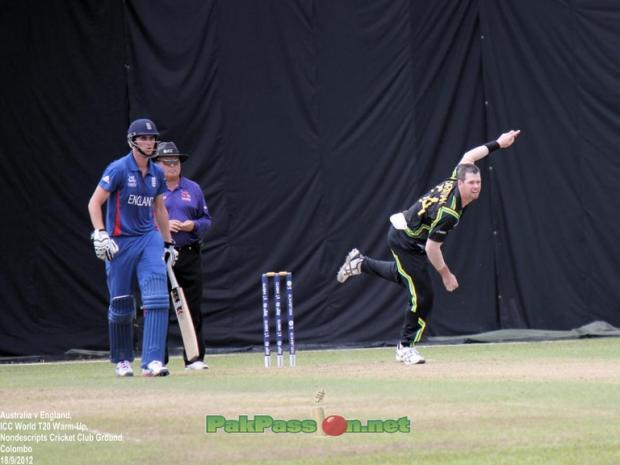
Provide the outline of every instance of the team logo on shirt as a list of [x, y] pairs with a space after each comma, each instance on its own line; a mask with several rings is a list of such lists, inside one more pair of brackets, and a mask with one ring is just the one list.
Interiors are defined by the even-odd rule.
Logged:
[[152, 186], [153, 188], [157, 187], [157, 179], [154, 177], [152, 177], [151, 180]]
[[128, 198], [128, 204], [130, 205], [134, 205], [142, 207], [151, 207], [153, 203], [154, 197], [150, 196], [146, 196], [130, 194]]
[[183, 190], [182, 192], [181, 190], [181, 199], [184, 201], [191, 202], [191, 194], [187, 191]]
[[106, 183], [107, 184], [111, 183], [110, 182], [110, 177], [107, 175], [102, 178], [102, 182]]
[[130, 187], [135, 187], [137, 186], [137, 182], [135, 176], [131, 175], [129, 175], [127, 181], [127, 186]]

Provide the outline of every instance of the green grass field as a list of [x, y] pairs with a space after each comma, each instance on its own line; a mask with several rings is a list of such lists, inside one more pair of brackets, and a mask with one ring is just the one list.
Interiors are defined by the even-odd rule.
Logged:
[[[611, 338], [542, 343], [421, 347], [427, 364], [407, 367], [393, 361], [393, 349], [381, 349], [299, 352], [297, 368], [263, 369], [262, 353], [209, 356], [210, 371], [185, 373], [178, 358], [170, 364], [172, 375], [166, 378], [115, 378], [109, 362], [87, 362], [0, 366], [1, 434], [37, 435], [48, 440], [0, 441], [2, 447], [30, 446], [33, 452], [0, 452], [0, 463], [26, 463], [58, 465], [137, 464], [357, 464], [494, 464], [620, 464], [620, 339]], [[410, 433], [347, 433], [336, 437], [307, 433], [205, 433], [205, 416], [218, 414], [234, 420], [241, 415], [268, 415], [280, 420], [313, 419], [315, 393], [322, 389], [326, 394], [322, 404], [326, 414], [364, 421], [407, 418], [412, 422]], [[6, 419], [12, 413], [38, 414], [42, 411], [68, 413], [71, 419]], [[57, 441], [80, 431], [86, 435], [74, 441]], [[83, 427], [89, 431], [53, 430], [62, 426]], [[37, 428], [29, 431], [14, 431], [18, 425]]]

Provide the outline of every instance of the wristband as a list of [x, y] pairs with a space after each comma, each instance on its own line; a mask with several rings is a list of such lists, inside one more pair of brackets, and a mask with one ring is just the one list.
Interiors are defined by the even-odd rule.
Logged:
[[485, 144], [484, 145], [486, 146], [490, 153], [497, 150], [501, 148], [498, 142], [496, 141], [492, 141]]
[[95, 229], [91, 234], [90, 239], [93, 240], [96, 233], [99, 232], [106, 232], [106, 230], [104, 229]]

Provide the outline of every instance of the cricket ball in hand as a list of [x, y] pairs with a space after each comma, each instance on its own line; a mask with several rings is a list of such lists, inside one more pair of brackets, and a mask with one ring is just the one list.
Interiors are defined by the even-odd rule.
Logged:
[[347, 422], [345, 418], [341, 416], [337, 415], [331, 415], [324, 419], [322, 423], [322, 428], [325, 434], [332, 436], [338, 436], [342, 434], [346, 431], [347, 427]]

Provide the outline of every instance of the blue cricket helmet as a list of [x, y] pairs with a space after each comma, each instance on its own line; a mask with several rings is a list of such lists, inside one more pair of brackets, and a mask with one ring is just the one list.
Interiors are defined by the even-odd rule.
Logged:
[[[157, 148], [157, 140], [159, 137], [159, 132], [155, 124], [151, 119], [141, 118], [132, 122], [129, 127], [127, 133], [127, 140], [130, 147], [138, 150], [141, 154], [147, 158], [151, 158], [155, 155]], [[147, 155], [139, 148], [135, 142], [135, 138], [139, 136], [143, 136], [146, 135], [154, 136], [156, 140], [155, 147], [151, 155]]]
[[140, 135], [152, 135], [159, 138], [159, 133], [156, 126], [152, 120], [142, 118], [144, 119], [137, 119], [131, 123], [128, 129], [128, 137], [134, 138]]

